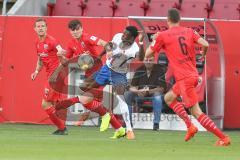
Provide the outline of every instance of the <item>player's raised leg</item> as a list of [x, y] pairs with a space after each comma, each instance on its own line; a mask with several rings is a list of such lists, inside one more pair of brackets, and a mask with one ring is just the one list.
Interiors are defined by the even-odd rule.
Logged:
[[113, 138], [119, 138], [125, 136], [125, 130], [122, 126], [120, 122], [116, 119], [114, 115], [109, 113], [107, 109], [103, 106], [102, 102], [97, 101], [99, 100], [94, 99], [92, 94], [88, 92], [89, 93], [84, 93], [83, 95], [79, 96], [79, 100], [83, 105], [86, 108], [91, 111], [98, 113], [102, 118], [102, 122], [100, 127], [100, 131], [104, 131], [108, 129], [110, 123], [112, 126], [116, 131], [114, 134]]
[[62, 99], [57, 101], [54, 105], [55, 109], [57, 110], [66, 109], [73, 105], [77, 103], [79, 103], [79, 101], [78, 97], [74, 97], [72, 98]]

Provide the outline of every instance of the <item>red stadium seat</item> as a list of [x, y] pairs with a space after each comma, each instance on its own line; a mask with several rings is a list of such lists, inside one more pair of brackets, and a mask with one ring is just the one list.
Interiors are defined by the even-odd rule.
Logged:
[[210, 18], [217, 19], [229, 19], [236, 20], [240, 19], [240, 0], [216, 0], [214, 6], [211, 16], [210, 14]]
[[81, 7], [80, 1], [72, 0], [57, 0], [56, 4], [55, 5], [55, 15], [58, 16], [81, 16], [82, 10], [84, 13], [84, 9], [83, 11]]
[[183, 17], [200, 18], [207, 18], [208, 16], [208, 11], [210, 4], [211, 0], [183, 0], [182, 6], [181, 9], [181, 16]]
[[155, 16], [166, 17], [167, 15], [167, 11], [171, 8], [178, 8], [180, 5], [179, 0], [166, 0], [162, 1], [158, 0], [152, 0], [149, 4], [149, 8], [147, 12], [147, 16]]
[[117, 8], [118, 10], [118, 2], [120, 1], [115, 0], [117, 1], [112, 1], [110, 7], [112, 10], [112, 15], [114, 18]]
[[148, 11], [150, 7], [149, 5], [150, 1], [151, 0], [147, 1], [143, 1], [140, 5], [140, 8], [142, 8], [144, 13], [144, 16], [146, 16]]
[[110, 0], [68, 0], [58, 0], [55, 6], [55, 15], [60, 16], [81, 16], [100, 17], [108, 17], [112, 16], [112, 8], [110, 7], [112, 1]]
[[143, 1], [135, 0], [130, 0], [132, 1], [126, 0], [119, 0], [118, 5], [118, 7], [115, 13], [115, 16], [119, 17], [136, 16], [144, 16], [144, 11], [141, 7], [141, 5]]
[[87, 7], [86, 7], [84, 16], [97, 17], [111, 17], [112, 15], [112, 10], [111, 6], [112, 2], [111, 0], [88, 0], [87, 4], [86, 2]]
[[102, 17], [116, 17], [139, 16], [167, 16], [167, 11], [171, 8], [175, 8], [179, 9], [182, 17], [201, 18], [227, 19], [240, 19], [240, 0], [186, 0], [130, 0], [132, 1], [126, 0], [57, 0], [56, 5], [48, 4], [48, 15], [65, 16], [79, 16]]
[[47, 15], [50, 16], [56, 15], [54, 14], [55, 8], [55, 3], [53, 3], [49, 2], [48, 4], [47, 2]]

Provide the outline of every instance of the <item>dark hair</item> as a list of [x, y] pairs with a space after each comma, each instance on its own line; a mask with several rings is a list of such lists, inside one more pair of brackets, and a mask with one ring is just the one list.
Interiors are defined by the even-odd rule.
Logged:
[[83, 28], [82, 27], [82, 23], [78, 20], [76, 18], [75, 20], [71, 20], [68, 24], [68, 28], [72, 30], [74, 30], [78, 28], [79, 27]]
[[130, 33], [135, 39], [138, 35], [138, 31], [136, 27], [134, 26], [128, 26], [127, 25], [126, 30], [130, 32]]
[[34, 25], [35, 27], [36, 25], [36, 23], [39, 22], [45, 22], [45, 23], [47, 27], [47, 23], [45, 19], [40, 17], [36, 19]]
[[168, 19], [173, 23], [178, 23], [180, 20], [180, 15], [178, 10], [174, 8], [170, 9], [168, 11]]

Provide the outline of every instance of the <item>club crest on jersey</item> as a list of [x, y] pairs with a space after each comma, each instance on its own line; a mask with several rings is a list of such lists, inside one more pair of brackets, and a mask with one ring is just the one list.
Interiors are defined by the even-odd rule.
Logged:
[[48, 44], [44, 44], [43, 48], [44, 46], [44, 49], [48, 49]]

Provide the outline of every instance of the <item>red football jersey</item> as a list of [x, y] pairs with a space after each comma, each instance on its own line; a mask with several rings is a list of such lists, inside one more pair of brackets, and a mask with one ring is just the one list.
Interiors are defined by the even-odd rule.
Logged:
[[83, 33], [80, 39], [81, 40], [73, 39], [72, 39], [68, 45], [66, 57], [69, 58], [75, 57], [85, 52], [89, 51], [93, 56], [97, 56], [98, 55], [96, 50], [95, 47], [96, 45], [97, 47], [97, 43], [99, 40], [99, 38], [94, 36], [91, 36], [85, 33]]
[[159, 52], [161, 48], [165, 50], [168, 58], [170, 67], [172, 67], [174, 76], [176, 80], [180, 80], [191, 76], [198, 76], [198, 73], [196, 67], [196, 61], [195, 44], [201, 36], [196, 32], [193, 29], [180, 26], [176, 26], [178, 27], [173, 27], [167, 30], [160, 33], [159, 34], [155, 41], [151, 44], [151, 49], [155, 52]]
[[43, 63], [43, 65], [46, 69], [47, 75], [49, 77], [59, 65], [59, 59], [58, 59], [56, 46], [58, 45], [58, 41], [57, 43], [56, 39], [49, 35], [47, 35], [44, 41], [40, 41], [39, 38], [36, 43], [36, 47], [38, 56], [39, 56]]

